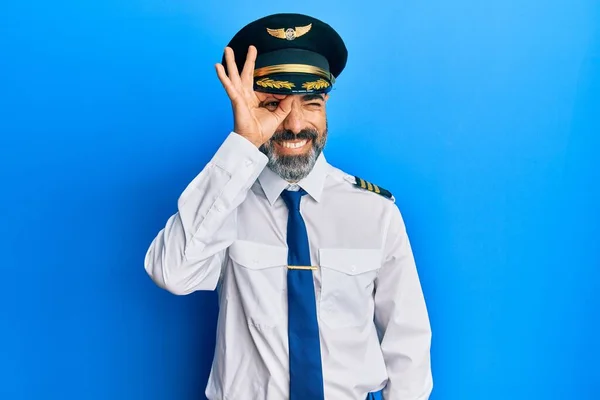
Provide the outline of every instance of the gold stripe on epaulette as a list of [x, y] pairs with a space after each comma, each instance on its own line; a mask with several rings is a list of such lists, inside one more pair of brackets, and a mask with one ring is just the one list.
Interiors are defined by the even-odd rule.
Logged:
[[378, 194], [391, 200], [395, 202], [395, 200], [391, 193], [387, 190], [376, 185], [357, 176], [354, 176], [354, 186], [365, 190], [374, 193]]

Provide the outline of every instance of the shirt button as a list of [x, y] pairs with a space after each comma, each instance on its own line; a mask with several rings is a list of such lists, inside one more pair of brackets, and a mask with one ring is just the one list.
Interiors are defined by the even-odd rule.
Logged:
[[246, 160], [246, 163], [245, 161], [246, 166], [251, 166], [254, 162], [251, 160]]
[[354, 265], [352, 265], [350, 269], [352, 271], [350, 272], [355, 272], [356, 270], [356, 266]]

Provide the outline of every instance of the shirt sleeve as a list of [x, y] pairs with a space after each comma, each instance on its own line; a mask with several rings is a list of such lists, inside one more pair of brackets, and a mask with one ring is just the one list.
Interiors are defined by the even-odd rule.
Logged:
[[236, 209], [245, 199], [250, 188], [268, 162], [268, 158], [252, 143], [235, 132], [231, 132], [210, 161], [185, 189], [178, 200], [178, 211], [168, 219], [165, 226], [152, 241], [146, 254], [144, 263], [146, 272], [158, 286], [174, 294], [183, 295], [199, 290], [214, 290], [218, 283], [226, 250], [237, 237]]
[[381, 340], [381, 346], [385, 361], [389, 379], [383, 394], [384, 400], [428, 400], [433, 386], [430, 359], [431, 329], [427, 310], [415, 262], [402, 216], [396, 205], [391, 205], [392, 210], [384, 246], [384, 260], [376, 281], [375, 304], [375, 321]]

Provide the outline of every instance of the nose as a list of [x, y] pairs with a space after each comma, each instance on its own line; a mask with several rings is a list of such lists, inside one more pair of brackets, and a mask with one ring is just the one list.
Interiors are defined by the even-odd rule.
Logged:
[[296, 134], [298, 134], [304, 127], [304, 122], [302, 110], [300, 106], [295, 102], [291, 105], [291, 110], [283, 122], [284, 129], [288, 130]]

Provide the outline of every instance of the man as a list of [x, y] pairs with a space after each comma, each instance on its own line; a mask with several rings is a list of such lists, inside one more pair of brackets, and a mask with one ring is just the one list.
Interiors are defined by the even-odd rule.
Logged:
[[297, 14], [277, 14], [254, 21], [237, 33], [226, 48], [222, 64], [216, 64], [216, 72], [231, 101], [235, 126], [211, 160], [187, 187], [178, 200], [178, 210], [152, 242], [145, 259], [145, 269], [157, 285], [179, 296], [196, 291], [218, 289], [220, 306], [216, 349], [206, 394], [209, 399], [252, 400], [362, 400], [381, 390], [385, 400], [427, 400], [432, 389], [430, 362], [430, 329], [428, 316], [404, 223], [390, 192], [329, 165], [322, 152], [327, 138], [326, 106], [332, 86], [346, 65], [347, 51], [342, 39], [330, 26], [314, 18]]

